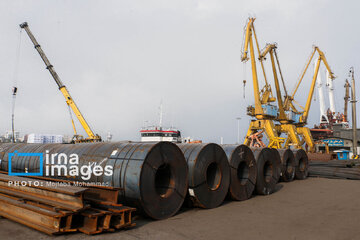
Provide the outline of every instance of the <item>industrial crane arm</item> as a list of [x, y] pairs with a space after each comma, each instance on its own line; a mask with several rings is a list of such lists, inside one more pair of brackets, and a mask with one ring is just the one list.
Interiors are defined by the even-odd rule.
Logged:
[[[313, 76], [306, 104], [304, 108], [302, 109], [304, 110], [300, 119], [300, 125], [305, 125], [307, 121], [308, 116], [311, 105], [311, 101], [313, 96], [316, 83], [316, 80], [318, 75], [321, 62], [322, 61], [327, 69], [329, 74], [330, 79], [335, 79], [335, 76], [332, 71], [323, 52], [316, 46], [314, 46], [312, 51], [303, 71], [293, 92], [291, 96], [286, 96], [284, 106], [285, 106], [285, 110], [289, 110], [294, 107], [293, 102], [295, 102], [294, 97], [304, 77], [313, 58], [316, 52], [318, 52], [319, 56], [316, 62], [315, 68], [315, 72]], [[296, 112], [299, 112], [294, 108], [293, 110]]]
[[315, 47], [318, 52], [320, 57], [327, 69], [329, 74], [329, 76], [331, 79], [335, 79], [336, 78], [330, 67], [324, 54], [318, 47]]
[[[275, 56], [276, 57], [277, 63], [279, 63], [277, 58], [276, 51], [277, 45], [275, 44], [267, 44], [265, 48], [261, 53], [259, 57], [259, 60], [263, 61], [268, 53], [270, 56], [273, 74], [276, 92], [278, 105], [279, 109], [279, 121], [282, 122], [286, 120], [286, 117], [284, 109], [284, 105], [281, 94], [280, 86], [278, 78], [275, 60]], [[280, 67], [278, 64], [278, 66], [280, 71]], [[285, 86], [284, 87], [286, 90]]]
[[304, 77], [311, 62], [316, 52], [318, 52], [319, 56], [319, 57], [323, 62], [329, 73], [329, 77], [332, 79], [335, 79], [335, 75], [333, 73], [331, 69], [323, 52], [316, 46], [315, 47], [314, 45], [313, 50], [308, 60], [305, 68], [302, 73], [294, 90], [291, 97], [293, 99]]
[[[331, 69], [323, 52], [316, 46], [314, 47], [314, 51], [317, 51], [319, 55], [318, 59], [316, 64], [315, 71], [312, 81], [309, 93], [305, 107], [305, 109], [302, 115], [301, 120], [302, 124], [306, 124], [309, 113], [310, 108], [311, 106], [311, 102], [313, 95], [315, 87], [316, 81], [319, 71], [319, 69], [321, 61], [323, 62], [329, 73], [329, 77], [332, 79], [336, 78], [335, 77]], [[307, 63], [310, 64], [310, 63], [311, 62]]]
[[241, 57], [241, 61], [244, 61], [242, 62], [249, 60], [248, 55], [247, 57], [248, 51], [249, 42], [253, 40], [251, 40], [252, 34], [252, 23], [254, 22], [255, 18], [250, 18], [248, 22], [246, 27], [245, 38], [245, 42], [243, 48], [244, 46], [243, 52]]
[[247, 55], [248, 51], [249, 48], [250, 50], [250, 56], [252, 71], [253, 87], [254, 91], [255, 105], [255, 114], [257, 118], [261, 119], [262, 117], [263, 112], [261, 104], [259, 85], [256, 66], [256, 61], [255, 57], [254, 46], [252, 37], [253, 33], [253, 23], [255, 19], [256, 18], [250, 18], [247, 24], [245, 35], [245, 42], [243, 52], [241, 59], [244, 62], [248, 60], [249, 59]]
[[[20, 24], [20, 27], [24, 29], [33, 43], [35, 48], [38, 52], [45, 64], [50, 73], [58, 86], [59, 89], [62, 93], [66, 100], [67, 105], [72, 109], [80, 123], [84, 129], [88, 136], [88, 140], [91, 141], [101, 141], [101, 138], [97, 135], [95, 135], [88, 124], [75, 103], [67, 89], [60, 79], [54, 68], [49, 61], [41, 47], [30, 30], [28, 25], [27, 22], [23, 22], [25, 23]], [[77, 134], [74, 123], [73, 121], [72, 123], [74, 130], [75, 135], [78, 135]]]

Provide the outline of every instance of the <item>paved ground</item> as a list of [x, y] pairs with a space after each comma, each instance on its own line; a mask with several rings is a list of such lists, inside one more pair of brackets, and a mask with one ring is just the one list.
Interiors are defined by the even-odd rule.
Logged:
[[0, 219], [0, 239], [55, 239], [59, 240], [66, 239], [169, 239], [270, 239], [325, 239], [360, 239], [360, 181], [310, 178], [306, 180], [279, 184], [277, 193], [267, 196], [257, 196], [243, 202], [227, 202], [220, 207], [212, 210], [194, 209], [185, 210], [170, 219], [159, 221], [153, 221], [141, 219], [137, 221], [138, 226], [130, 230], [98, 235], [89, 237], [83, 234], [74, 234], [51, 237], [5, 219]]

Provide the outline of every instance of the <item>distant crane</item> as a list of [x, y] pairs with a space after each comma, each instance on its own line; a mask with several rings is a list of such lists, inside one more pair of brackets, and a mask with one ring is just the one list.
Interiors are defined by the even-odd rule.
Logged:
[[73, 143], [96, 142], [102, 142], [100, 135], [94, 134], [90, 127], [81, 113], [67, 89], [60, 79], [54, 68], [51, 64], [40, 46], [34, 36], [30, 30], [27, 22], [21, 23], [20, 27], [26, 31], [28, 35], [46, 66], [50, 73], [54, 79], [59, 89], [64, 96], [70, 112], [70, 117], [71, 115], [70, 107], [72, 109], [80, 123], [84, 129], [88, 136], [87, 138], [77, 134], [77, 132], [74, 121], [71, 116], [72, 125], [74, 132]]
[[348, 104], [350, 97], [350, 84], [346, 78], [345, 86], [344, 84], [345, 91], [344, 104], [344, 122], [348, 122]]
[[[307, 144], [310, 149], [310, 151], [314, 151], [314, 147], [315, 147], [313, 139], [309, 129], [306, 126], [310, 108], [318, 75], [321, 62], [323, 62], [329, 73], [329, 78], [334, 79], [336, 78], [332, 71], [323, 52], [315, 45], [311, 54], [308, 60], [302, 73], [301, 74], [297, 84], [291, 95], [285, 97], [285, 102], [284, 107], [286, 111], [292, 111], [299, 115], [299, 119], [296, 123], [297, 132], [302, 136], [303, 141]], [[305, 107], [303, 107], [295, 101], [294, 97], [301, 83], [314, 56], [316, 52], [319, 54], [317, 61], [316, 59], [315, 69], [307, 99]], [[296, 104], [303, 110], [301, 111], [297, 110], [294, 104]]]

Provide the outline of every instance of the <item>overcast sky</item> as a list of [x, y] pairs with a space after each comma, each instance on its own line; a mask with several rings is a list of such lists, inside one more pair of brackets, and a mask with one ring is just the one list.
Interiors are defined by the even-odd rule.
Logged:
[[[277, 42], [280, 62], [288, 89], [292, 90], [315, 43], [324, 51], [329, 63], [337, 77], [335, 81], [337, 110], [343, 111], [344, 85], [350, 66], [354, 66], [358, 90], [360, 86], [359, 34], [359, 1], [242, 1], [236, 0], [160, 1], [101, 1], [79, 0], [37, 1], [0, 0], [0, 134], [11, 128], [11, 90], [14, 83], [16, 52], [20, 36], [19, 24], [27, 20], [33, 33], [94, 131], [105, 137], [109, 130], [114, 136], [114, 140], [139, 140], [139, 131], [145, 120], [154, 123], [158, 121], [158, 108], [162, 98], [164, 106], [164, 124], [177, 126], [184, 135], [212, 142], [219, 142], [222, 135], [225, 143], [235, 143], [237, 136], [237, 126], [236, 117], [241, 117], [241, 141], [244, 137], [250, 120], [246, 113], [246, 106], [253, 103], [253, 95], [250, 62], [245, 65], [239, 60], [246, 21], [249, 16], [256, 16], [255, 25], [261, 47], [268, 42]], [[18, 92], [16, 107], [16, 129], [23, 134], [35, 132], [73, 135], [69, 114], [63, 97], [25, 32], [21, 36], [20, 64], [17, 72]], [[298, 102], [305, 104], [313, 70], [311, 66], [297, 95]], [[319, 120], [319, 102], [313, 101], [309, 121], [311, 126]], [[247, 82], [244, 100], [242, 82], [245, 77]], [[269, 78], [271, 73], [268, 67]]]

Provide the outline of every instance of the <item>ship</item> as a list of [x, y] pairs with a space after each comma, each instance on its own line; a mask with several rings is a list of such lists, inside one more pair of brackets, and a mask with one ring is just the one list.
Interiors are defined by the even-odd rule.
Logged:
[[180, 130], [176, 129], [177, 128], [171, 127], [167, 128], [162, 126], [162, 119], [163, 115], [162, 110], [162, 103], [161, 101], [160, 108], [159, 121], [158, 125], [149, 126], [145, 126], [140, 130], [141, 138], [141, 142], [155, 142], [164, 141], [176, 143], [181, 143], [182, 139]]
[[178, 129], [174, 128], [164, 128], [160, 126], [147, 126], [149, 127], [144, 127], [140, 130], [141, 136], [141, 142], [154, 142], [165, 141], [177, 143], [181, 143], [182, 142], [181, 133]]

